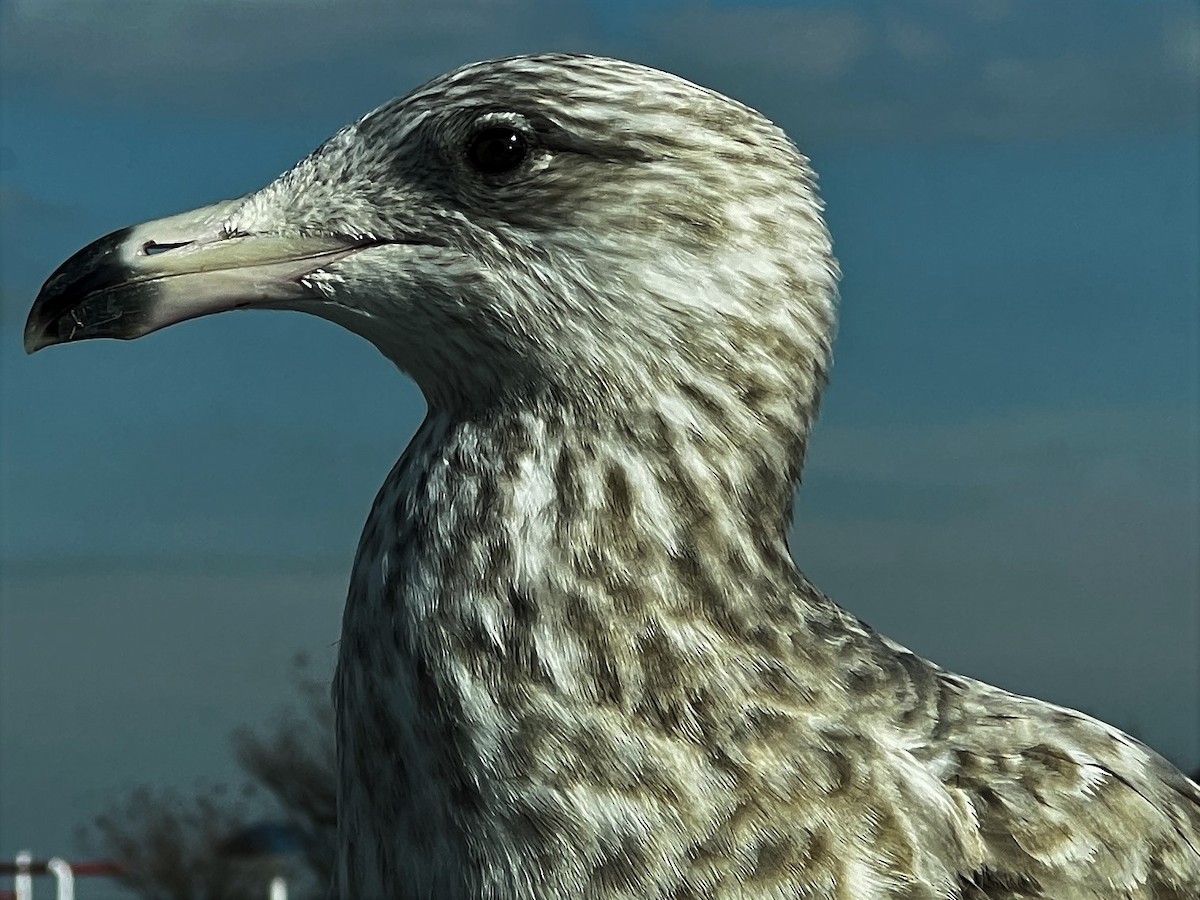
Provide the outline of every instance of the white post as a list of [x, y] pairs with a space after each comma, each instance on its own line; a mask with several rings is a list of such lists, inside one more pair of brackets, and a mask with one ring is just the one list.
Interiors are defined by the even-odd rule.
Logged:
[[32, 860], [32, 855], [30, 851], [19, 851], [15, 858], [17, 872], [14, 878], [14, 888], [15, 900], [32, 900], [32, 877], [29, 870]]
[[277, 875], [271, 880], [269, 888], [269, 900], [287, 900], [287, 888], [285, 878], [281, 875]]
[[56, 900], [74, 900], [74, 877], [70, 865], [63, 859], [56, 857], [47, 861], [47, 870], [55, 876], [57, 888]]

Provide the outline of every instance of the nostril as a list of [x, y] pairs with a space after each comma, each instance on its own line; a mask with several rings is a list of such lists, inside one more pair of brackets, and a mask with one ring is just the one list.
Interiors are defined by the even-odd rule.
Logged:
[[189, 241], [170, 243], [160, 243], [153, 241], [149, 241], [142, 245], [142, 250], [145, 255], [150, 256], [156, 255], [186, 246], [193, 242]]

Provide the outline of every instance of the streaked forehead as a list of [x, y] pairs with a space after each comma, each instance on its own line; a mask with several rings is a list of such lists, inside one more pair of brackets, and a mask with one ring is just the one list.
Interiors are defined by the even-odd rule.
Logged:
[[759, 114], [737, 102], [676, 76], [632, 63], [598, 57], [569, 55], [541, 55], [517, 57], [474, 63], [437, 78], [369, 115], [362, 124], [393, 128], [392, 138], [401, 138], [431, 114], [457, 107], [488, 106], [544, 115], [564, 127], [578, 131], [614, 135], [631, 132], [646, 135], [671, 132], [678, 138], [681, 122], [729, 139], [744, 141], [753, 137], [755, 132], [775, 139], [780, 132]]
[[414, 92], [413, 97], [429, 94], [451, 100], [468, 100], [497, 93], [534, 99], [540, 94], [586, 102], [626, 104], [633, 97], [667, 91], [680, 97], [698, 92], [711, 93], [676, 76], [632, 63], [599, 57], [550, 54], [507, 58], [470, 64], [436, 79]]

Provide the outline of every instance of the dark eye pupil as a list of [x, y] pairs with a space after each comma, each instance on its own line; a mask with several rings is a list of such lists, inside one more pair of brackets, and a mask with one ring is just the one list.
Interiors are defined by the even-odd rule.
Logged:
[[473, 136], [467, 150], [468, 159], [475, 168], [482, 173], [493, 175], [511, 171], [519, 166], [524, 160], [528, 151], [528, 143], [524, 134], [518, 130], [509, 127], [497, 126], [483, 129]]

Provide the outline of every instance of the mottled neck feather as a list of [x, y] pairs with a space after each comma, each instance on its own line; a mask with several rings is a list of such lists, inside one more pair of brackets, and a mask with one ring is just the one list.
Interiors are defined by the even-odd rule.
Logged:
[[[790, 561], [785, 535], [811, 408], [793, 409], [791, 417], [704, 394], [693, 384], [616, 412], [540, 404], [503, 406], [473, 416], [433, 411], [384, 485], [363, 534], [346, 610], [337, 684], [343, 824], [352, 836], [357, 826], [389, 834], [372, 853], [403, 853], [407, 874], [438, 895], [457, 895], [474, 877], [517, 886], [552, 842], [538, 829], [560, 816], [577, 823], [579, 847], [558, 847], [554, 866], [564, 878], [587, 867], [588, 814], [579, 791], [611, 792], [610, 758], [631, 741], [662, 747], [666, 794], [638, 801], [632, 820], [647, 824], [675, 814], [674, 792], [694, 793], [677, 768], [703, 748], [703, 741], [737, 755], [735, 737], [724, 744], [719, 732], [757, 714], [763, 691], [820, 692], [834, 666], [814, 662], [812, 671], [785, 672], [779, 662], [799, 629], [842, 634], [856, 624], [808, 587]], [[347, 854], [343, 895], [360, 896], [390, 888], [381, 879], [401, 866], [362, 852]], [[395, 767], [384, 772], [364, 769], [382, 742]], [[499, 872], [507, 858], [524, 861], [522, 871]], [[439, 860], [414, 873], [411, 859]], [[535, 814], [524, 807], [543, 802], [554, 808]], [[533, 832], [511, 817], [534, 816]], [[478, 849], [493, 840], [504, 852]]]
[[797, 577], [787, 549], [786, 533], [805, 434], [758, 417], [738, 424], [724, 417], [735, 415], [694, 385], [683, 385], [678, 395], [615, 413], [540, 405], [496, 408], [467, 416], [432, 411], [381, 491], [361, 542], [347, 621], [367, 625], [391, 599], [398, 605], [385, 613], [406, 621], [412, 630], [408, 654], [452, 652], [473, 665], [501, 664], [525, 653], [537, 671], [526, 673], [570, 694], [595, 691], [587, 676], [594, 665], [604, 670], [605, 648], [563, 654], [572, 637], [638, 629], [653, 616], [703, 620], [755, 613], [781, 591], [791, 594]]

